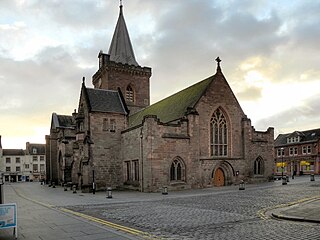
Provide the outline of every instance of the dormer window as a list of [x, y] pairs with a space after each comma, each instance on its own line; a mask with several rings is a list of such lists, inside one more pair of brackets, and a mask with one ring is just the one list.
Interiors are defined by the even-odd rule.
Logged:
[[288, 137], [287, 139], [287, 143], [293, 143], [300, 142], [300, 136], [296, 136], [294, 137]]
[[37, 154], [37, 149], [35, 148], [33, 148], [32, 151], [33, 154]]

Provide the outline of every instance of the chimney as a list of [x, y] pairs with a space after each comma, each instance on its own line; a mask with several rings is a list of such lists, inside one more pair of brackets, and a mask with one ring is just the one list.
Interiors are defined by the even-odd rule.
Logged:
[[26, 151], [27, 155], [30, 155], [30, 150], [29, 152], [30, 148], [29, 150], [30, 146], [30, 142], [26, 142]]

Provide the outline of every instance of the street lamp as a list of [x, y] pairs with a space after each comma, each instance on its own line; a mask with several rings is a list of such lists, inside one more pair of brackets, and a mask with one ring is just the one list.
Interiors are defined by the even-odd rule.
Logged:
[[283, 180], [284, 167], [283, 163], [284, 149], [285, 148], [281, 147], [281, 157], [282, 155], [281, 164], [282, 173], [281, 174]]
[[282, 156], [281, 161], [282, 175], [281, 173], [282, 179], [282, 185], [287, 185], [287, 180], [286, 176], [284, 179], [284, 164], [283, 159], [284, 153], [284, 149], [282, 146], [281, 150], [281, 154]]

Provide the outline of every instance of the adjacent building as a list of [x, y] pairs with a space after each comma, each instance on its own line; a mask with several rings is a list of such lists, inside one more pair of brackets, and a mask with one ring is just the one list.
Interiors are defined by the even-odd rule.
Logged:
[[145, 192], [154, 192], [166, 187], [171, 190], [223, 186], [237, 183], [241, 180], [253, 182], [264, 181], [272, 178], [274, 159], [274, 131], [271, 127], [264, 131], [256, 131], [237, 100], [224, 75], [220, 64], [221, 60], [217, 58], [216, 72], [212, 75], [181, 91], [150, 106], [150, 86], [151, 68], [140, 66], [135, 57], [124, 19], [122, 6], [120, 6], [120, 13], [108, 53], [100, 52], [98, 56], [99, 62], [98, 70], [92, 77], [93, 88], [87, 86], [82, 82], [78, 107], [71, 115], [52, 114], [50, 134], [46, 138], [47, 179], [59, 183], [70, 182], [85, 191], [104, 189], [108, 187], [119, 188], [130, 188]]
[[320, 129], [311, 129], [313, 130], [299, 131], [295, 131], [291, 133], [279, 134], [275, 141], [275, 170], [275, 175], [282, 175], [282, 174], [290, 176], [294, 175], [313, 174], [320, 174], [320, 157], [319, 159], [320, 151]]
[[7, 182], [32, 181], [39, 181], [45, 179], [46, 174], [45, 171], [45, 144], [37, 144], [26, 142], [26, 149], [2, 149], [1, 136], [0, 137], [0, 171], [4, 173], [4, 180]]

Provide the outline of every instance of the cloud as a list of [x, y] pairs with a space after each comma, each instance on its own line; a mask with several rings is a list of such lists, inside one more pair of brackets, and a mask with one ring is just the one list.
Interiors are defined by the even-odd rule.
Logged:
[[[259, 128], [264, 129], [271, 125], [282, 131], [297, 127], [316, 126], [319, 121], [319, 114], [314, 105], [320, 90], [316, 87], [320, 80], [320, 50], [318, 46], [320, 18], [319, 17], [320, 5], [319, 1], [253, 1], [249, 0], [235, 1], [205, 1], [189, 0], [177, 1], [167, 0], [155, 1], [133, 0], [124, 2], [124, 14], [135, 52], [137, 60], [141, 65], [152, 67], [151, 90], [151, 101], [155, 102], [215, 73], [216, 65], [214, 60], [218, 55], [222, 60], [222, 70], [245, 112]], [[51, 112], [69, 114], [77, 107], [82, 76], [86, 77], [86, 84], [91, 87], [91, 77], [97, 69], [97, 55], [100, 49], [107, 53], [119, 12], [119, 1], [72, 0], [68, 1], [58, 0], [53, 1], [31, 0], [1, 0], [0, 5], [0, 86], [0, 120], [1, 124], [15, 122], [20, 125], [22, 120], [31, 119], [43, 126], [50, 125]], [[5, 125], [0, 127], [0, 133], [10, 134]], [[293, 86], [300, 88], [293, 91]], [[265, 109], [260, 112], [256, 109]], [[307, 115], [312, 117], [304, 119]]]
[[0, 72], [3, 73], [0, 82], [4, 88], [1, 88], [1, 101], [3, 105], [8, 107], [0, 109], [0, 116], [5, 115], [15, 114], [19, 116], [37, 114], [44, 112], [56, 111], [67, 106], [72, 110], [77, 102], [82, 76], [91, 76], [93, 69], [84, 69], [77, 66], [77, 59], [72, 56], [61, 47], [47, 48], [37, 55], [34, 60], [15, 61], [11, 59], [1, 59]]

